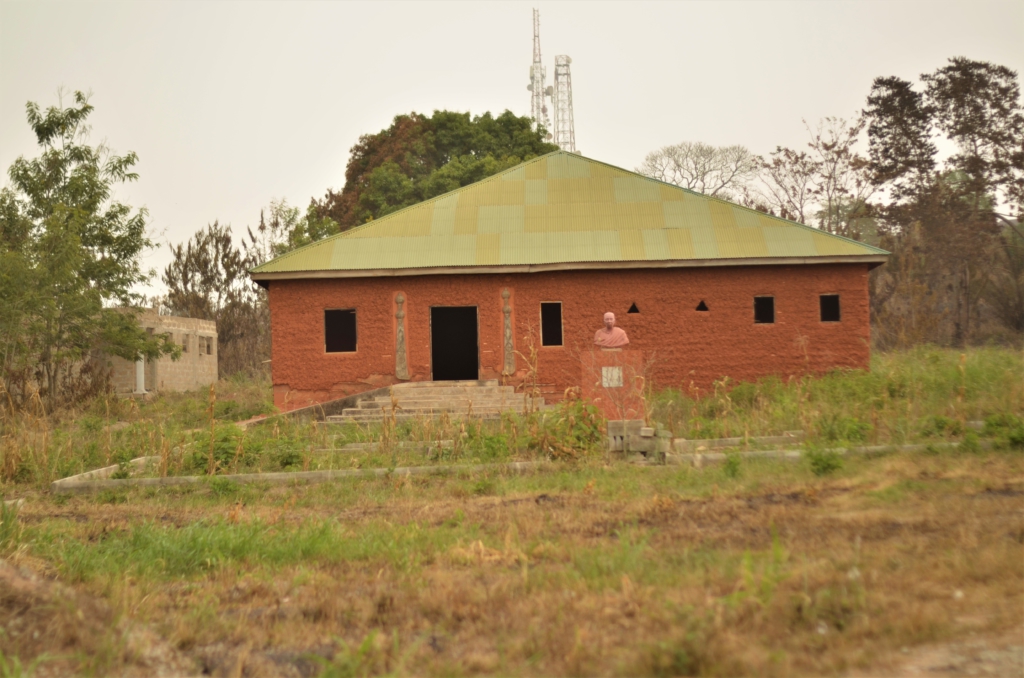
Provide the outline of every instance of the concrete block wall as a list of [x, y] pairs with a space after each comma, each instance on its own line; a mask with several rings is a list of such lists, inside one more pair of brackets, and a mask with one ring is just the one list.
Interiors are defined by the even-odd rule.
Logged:
[[[144, 362], [146, 392], [164, 392], [187, 391], [207, 387], [218, 379], [216, 322], [211, 321], [172, 316], [161, 316], [153, 312], [144, 312], [139, 317], [140, 324], [152, 334], [170, 334], [175, 343], [182, 347], [183, 351], [179, 360], [175, 361], [168, 356]], [[136, 388], [136, 364], [117, 357], [110, 357], [111, 381], [116, 393], [133, 393]]]

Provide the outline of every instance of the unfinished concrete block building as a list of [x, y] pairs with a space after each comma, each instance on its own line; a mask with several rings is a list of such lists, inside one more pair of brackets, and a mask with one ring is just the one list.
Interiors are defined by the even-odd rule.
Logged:
[[188, 391], [206, 387], [218, 380], [217, 346], [216, 322], [183, 317], [158, 315], [154, 310], [139, 315], [139, 321], [149, 334], [170, 334], [173, 340], [182, 347], [181, 357], [176, 361], [167, 355], [155, 360], [144, 359], [134, 363], [115, 356], [108, 357], [111, 372], [111, 380], [114, 391], [121, 394]]

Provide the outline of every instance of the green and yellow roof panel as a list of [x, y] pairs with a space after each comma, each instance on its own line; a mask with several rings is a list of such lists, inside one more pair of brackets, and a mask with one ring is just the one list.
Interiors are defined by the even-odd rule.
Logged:
[[618, 268], [858, 261], [874, 264], [885, 262], [887, 251], [671, 185], [571, 153], [558, 151], [523, 163], [500, 174], [418, 204], [283, 255], [252, 270], [254, 279], [436, 273], [438, 268], [459, 272], [524, 271], [582, 268]]

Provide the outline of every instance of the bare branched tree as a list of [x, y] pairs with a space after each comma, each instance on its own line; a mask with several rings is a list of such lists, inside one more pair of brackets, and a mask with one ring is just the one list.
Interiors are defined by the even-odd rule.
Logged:
[[868, 201], [877, 188], [870, 180], [867, 159], [858, 154], [856, 149], [865, 125], [863, 119], [858, 118], [851, 122], [839, 117], [827, 117], [813, 129], [804, 121], [810, 137], [807, 152], [779, 147], [762, 163], [760, 197], [772, 212], [801, 223], [812, 224], [825, 231], [847, 237], [860, 238], [868, 225]]
[[768, 160], [761, 160], [761, 195], [771, 212], [781, 217], [805, 224], [814, 210], [817, 182], [821, 169], [821, 163], [806, 152], [797, 152], [787, 148], [777, 147]]
[[851, 122], [839, 117], [827, 117], [813, 130], [805, 123], [811, 138], [809, 145], [818, 166], [814, 192], [818, 209], [817, 215], [818, 227], [825, 231], [847, 237], [860, 238], [862, 229], [859, 223], [866, 218], [868, 202], [877, 189], [870, 179], [867, 159], [857, 153], [856, 148], [865, 126], [863, 116]]
[[641, 166], [636, 169], [638, 173], [708, 195], [727, 199], [741, 194], [746, 186], [757, 177], [760, 164], [757, 157], [744, 147], [738, 145], [718, 147], [700, 142], [683, 142], [678, 144], [667, 146], [648, 154]]

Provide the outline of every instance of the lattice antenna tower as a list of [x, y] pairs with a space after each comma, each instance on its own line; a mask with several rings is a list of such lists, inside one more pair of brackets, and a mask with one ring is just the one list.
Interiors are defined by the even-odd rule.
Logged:
[[572, 61], [570, 57], [566, 55], [555, 56], [555, 66], [553, 104], [554, 111], [553, 142], [560, 147], [563, 151], [576, 152], [575, 142], [570, 65]]
[[539, 10], [533, 9], [533, 62], [530, 68], [530, 83], [527, 88], [531, 93], [531, 116], [536, 127], [542, 127], [548, 131], [547, 139], [551, 138], [551, 127], [548, 115], [548, 109], [545, 102], [545, 96], [552, 97], [552, 88], [545, 85], [546, 77], [546, 70], [542, 63], [539, 31], [540, 27]]

